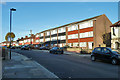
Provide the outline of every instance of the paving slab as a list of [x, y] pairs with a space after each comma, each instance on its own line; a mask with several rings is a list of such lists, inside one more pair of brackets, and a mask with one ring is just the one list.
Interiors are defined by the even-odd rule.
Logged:
[[3, 60], [3, 64], [2, 62], [3, 66], [2, 64], [3, 70], [3, 72], [2, 75], [3, 73], [2, 77], [5, 78], [58, 78], [55, 74], [51, 72], [35, 61], [33, 61], [33, 60], [26, 57], [20, 54], [13, 52], [12, 53], [12, 59], [10, 60]]

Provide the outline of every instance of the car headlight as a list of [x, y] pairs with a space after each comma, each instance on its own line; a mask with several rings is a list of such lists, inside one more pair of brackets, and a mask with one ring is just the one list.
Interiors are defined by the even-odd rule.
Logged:
[[120, 56], [117, 57], [120, 59]]

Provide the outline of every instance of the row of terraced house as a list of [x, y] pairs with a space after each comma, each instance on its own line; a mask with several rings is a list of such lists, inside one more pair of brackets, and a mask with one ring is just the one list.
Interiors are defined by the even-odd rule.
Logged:
[[[97, 16], [91, 18], [76, 22], [71, 23], [54, 28], [39, 32], [40, 33], [36, 33], [36, 34], [29, 37], [28, 36], [22, 37], [17, 39], [19, 40], [13, 41], [12, 45], [18, 46], [21, 45], [33, 44], [35, 45], [40, 44], [42, 46], [53, 46], [57, 45], [61, 47], [68, 45], [68, 46], [73, 47], [77, 47], [89, 49], [93, 49], [95, 47], [102, 46], [111, 47], [115, 47], [116, 42], [112, 42], [114, 41], [110, 39], [109, 38], [106, 44], [103, 36], [105, 34], [109, 34], [111, 35], [107, 35], [111, 38], [115, 36], [115, 35], [110, 36], [112, 35], [110, 34], [113, 34], [115, 29], [116, 29], [116, 27], [112, 25], [111, 21], [108, 18], [105, 14]], [[3, 46], [8, 45], [9, 45], [9, 42], [6, 42], [6, 41], [2, 43]], [[119, 41], [118, 44], [119, 46]]]

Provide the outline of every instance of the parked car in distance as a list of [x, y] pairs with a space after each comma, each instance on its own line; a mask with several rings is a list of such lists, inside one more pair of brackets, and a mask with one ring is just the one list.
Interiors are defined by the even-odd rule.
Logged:
[[114, 65], [119, 63], [120, 61], [120, 54], [118, 52], [114, 51], [110, 48], [106, 47], [98, 47], [94, 48], [94, 49], [91, 54], [91, 60], [94, 61], [97, 59], [109, 61], [113, 64], [114, 64]]
[[40, 46], [40, 50], [50, 50], [50, 47], [46, 46], [42, 46], [41, 48]]
[[25, 45], [21, 47], [21, 50], [30, 50], [31, 49], [29, 45]]
[[58, 54], [58, 53], [63, 54], [64, 52], [62, 48], [58, 47], [53, 47], [52, 50], [51, 48], [49, 52], [51, 53]]
[[13, 46], [12, 45], [11, 49], [15, 49], [17, 47]]
[[40, 44], [36, 45], [35, 44], [34, 49], [40, 49], [40, 45], [38, 45]]
[[20, 49], [23, 45], [20, 45], [15, 47], [18, 48], [16, 49]]

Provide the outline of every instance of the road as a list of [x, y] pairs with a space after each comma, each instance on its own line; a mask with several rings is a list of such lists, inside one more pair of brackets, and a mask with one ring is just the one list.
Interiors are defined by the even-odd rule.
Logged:
[[87, 57], [83, 56], [75, 55], [71, 54], [73, 55], [57, 54], [50, 54], [50, 53], [38, 50], [33, 50], [27, 51], [29, 50], [23, 50], [15, 49], [11, 51], [17, 52], [30, 58], [31, 58], [46, 68], [50, 71], [52, 72], [60, 78], [118, 78], [119, 73], [118, 70], [120, 70], [120, 65], [112, 65], [112, 64], [108, 62], [98, 61], [99, 60], [95, 61], [96, 62], [90, 60], [90, 56], [85, 56]]

